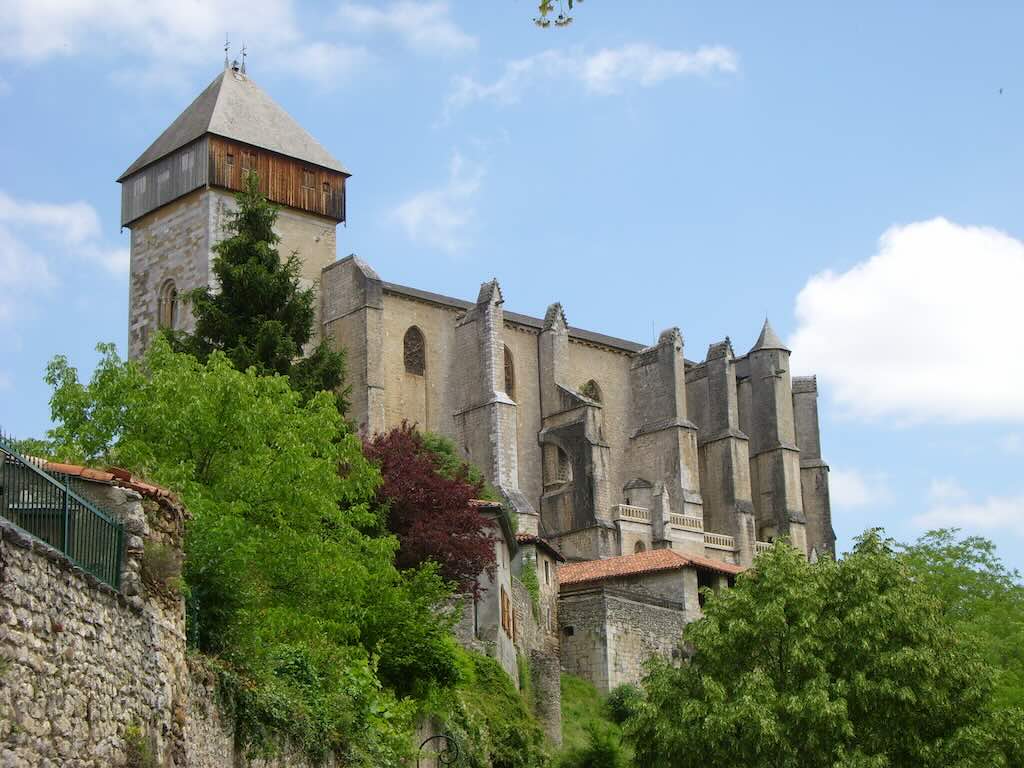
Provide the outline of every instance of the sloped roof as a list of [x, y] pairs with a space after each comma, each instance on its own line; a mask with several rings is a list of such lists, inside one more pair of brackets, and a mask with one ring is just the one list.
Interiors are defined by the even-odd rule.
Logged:
[[779, 349], [789, 351], [771, 326], [767, 318], [766, 318], [759, 337], [751, 351], [751, 352], [764, 349]]
[[565, 558], [557, 548], [549, 541], [537, 535], [524, 533], [518, 533], [515, 538], [520, 545], [531, 545], [544, 549], [559, 562], [565, 562]]
[[120, 468], [112, 467], [105, 471], [78, 465], [47, 461], [43, 461], [40, 466], [44, 471], [76, 477], [89, 481], [103, 483], [133, 490], [144, 496], [152, 498], [172, 498], [174, 494], [170, 490], [144, 481], [135, 477], [128, 471]]
[[570, 564], [559, 568], [559, 581], [562, 586], [583, 584], [615, 578], [649, 574], [680, 569], [688, 567], [707, 570], [727, 575], [735, 575], [745, 570], [743, 566], [733, 564], [697, 555], [683, 554], [671, 549], [657, 549], [635, 554]]
[[344, 167], [263, 90], [245, 74], [232, 69], [225, 69], [210, 84], [139, 157], [119, 178], [119, 182], [134, 173], [204, 135], [210, 133], [265, 149], [335, 171], [347, 173]]
[[[382, 288], [390, 293], [444, 306], [466, 310], [476, 305], [472, 302], [398, 284], [382, 281]], [[645, 349], [645, 345], [634, 342], [575, 327], [569, 327], [568, 331], [570, 338], [605, 346], [631, 353], [639, 352]], [[543, 330], [545, 320], [505, 310], [502, 315], [506, 321], [538, 330]]]

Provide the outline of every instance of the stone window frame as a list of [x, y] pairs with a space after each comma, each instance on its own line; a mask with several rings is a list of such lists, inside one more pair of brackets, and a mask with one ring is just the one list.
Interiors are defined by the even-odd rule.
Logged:
[[426, 340], [423, 332], [417, 325], [412, 325], [406, 331], [403, 337], [403, 360], [405, 372], [412, 375], [425, 376], [426, 370]]
[[158, 293], [157, 304], [157, 328], [173, 330], [177, 328], [180, 314], [180, 295], [173, 279], [167, 279], [162, 283]]

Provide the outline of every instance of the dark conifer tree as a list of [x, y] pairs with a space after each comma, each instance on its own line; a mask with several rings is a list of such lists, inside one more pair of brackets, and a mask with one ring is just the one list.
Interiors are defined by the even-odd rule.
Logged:
[[204, 361], [215, 350], [222, 350], [240, 371], [253, 367], [262, 375], [280, 374], [289, 376], [293, 388], [308, 398], [323, 390], [335, 392], [339, 407], [344, 412], [346, 404], [341, 386], [344, 374], [344, 355], [332, 350], [324, 339], [304, 358], [301, 353], [311, 339], [315, 317], [313, 289], [300, 287], [301, 256], [295, 251], [283, 260], [278, 252], [279, 236], [273, 231], [279, 210], [260, 192], [256, 173], [249, 173], [243, 190], [236, 197], [238, 209], [228, 214], [225, 238], [214, 246], [213, 270], [219, 290], [204, 287], [191, 291], [188, 297], [197, 323], [194, 334], [179, 332], [173, 335], [174, 346]]

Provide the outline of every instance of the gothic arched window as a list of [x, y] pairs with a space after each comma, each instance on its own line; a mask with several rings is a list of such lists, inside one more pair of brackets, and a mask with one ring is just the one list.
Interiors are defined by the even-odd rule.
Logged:
[[167, 280], [161, 287], [158, 297], [158, 325], [160, 328], [175, 329], [178, 323], [179, 301], [178, 294], [175, 283], [171, 280]]
[[511, 399], [515, 400], [515, 379], [514, 364], [511, 352], [509, 348], [505, 345], [504, 350], [504, 391]]
[[582, 385], [579, 389], [579, 393], [590, 400], [600, 403], [602, 402], [602, 394], [600, 388], [595, 380], [591, 379]]
[[634, 549], [634, 553], [641, 553], [645, 551], [645, 545], [643, 541], [635, 541]]
[[421, 376], [425, 374], [426, 363], [425, 354], [425, 340], [422, 332], [417, 326], [412, 326], [406, 331], [403, 343], [405, 372]]

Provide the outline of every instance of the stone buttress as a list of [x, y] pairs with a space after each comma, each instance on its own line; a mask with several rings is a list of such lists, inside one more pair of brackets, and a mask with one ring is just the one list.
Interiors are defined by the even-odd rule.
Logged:
[[538, 340], [542, 428], [538, 436], [543, 452], [543, 493], [541, 499], [541, 534], [558, 540], [565, 557], [590, 559], [617, 555], [618, 542], [612, 519], [611, 466], [610, 447], [604, 439], [602, 405], [576, 391], [568, 384], [568, 327], [562, 305], [555, 303], [548, 308]]
[[832, 527], [828, 478], [829, 466], [821, 457], [820, 437], [817, 402], [817, 387], [816, 376], [794, 377], [792, 381], [794, 414], [797, 444], [800, 449], [800, 470], [803, 506], [806, 519], [808, 555], [812, 560], [824, 554], [835, 555], [835, 534]]
[[384, 392], [385, 384], [383, 356], [383, 289], [381, 280], [373, 270], [356, 256], [351, 255], [326, 267], [321, 272], [320, 296], [324, 335], [329, 341], [332, 349], [346, 352], [346, 380], [350, 387], [350, 417], [357, 427], [371, 434], [383, 431], [385, 426]]
[[749, 455], [749, 438], [739, 429], [739, 410], [734, 355], [729, 338], [722, 342], [710, 345], [705, 362], [687, 371], [687, 390], [691, 416], [699, 426], [700, 479], [704, 506], [705, 530], [730, 535], [735, 538], [738, 564], [746, 565], [752, 564], [757, 533], [751, 491]]
[[704, 538], [672, 523], [672, 514], [702, 521], [704, 516], [698, 465], [697, 428], [688, 418], [682, 335], [677, 327], [661, 332], [658, 343], [635, 354], [630, 367], [630, 385], [632, 397], [631, 431], [627, 460], [632, 483], [649, 482], [652, 487], [652, 530], [654, 546], [690, 550], [702, 555], [704, 551]]
[[780, 536], [788, 537], [791, 544], [800, 551], [807, 553], [806, 525], [800, 479], [800, 452], [796, 442], [793, 402], [789, 364], [790, 351], [785, 347], [766, 320], [759, 338], [744, 360], [737, 365], [740, 421], [741, 430], [750, 437], [750, 458], [751, 486], [759, 541], [771, 541]]
[[457, 383], [454, 420], [458, 443], [469, 462], [481, 469], [489, 480], [502, 494], [518, 516], [519, 532], [537, 535], [539, 527], [539, 516], [520, 490], [517, 447], [517, 404], [505, 393], [502, 295], [498, 281], [492, 280], [481, 285], [477, 300], [456, 322], [453, 379]]

